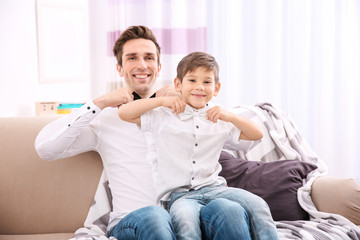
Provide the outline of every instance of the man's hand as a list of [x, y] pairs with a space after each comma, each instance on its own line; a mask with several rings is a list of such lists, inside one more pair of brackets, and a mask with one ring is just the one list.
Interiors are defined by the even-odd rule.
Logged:
[[173, 96], [179, 96], [180, 98], [181, 94], [181, 93], [175, 90], [175, 87], [171, 85], [168, 85], [162, 88], [157, 91], [156, 92], [156, 97]]
[[124, 87], [117, 89], [97, 98], [97, 99], [94, 100], [94, 104], [98, 106], [101, 110], [107, 107], [111, 107], [116, 108], [114, 107], [119, 107], [123, 104], [133, 101], [133, 97], [132, 92], [127, 88]]
[[163, 107], [167, 107], [173, 110], [173, 113], [178, 114], [184, 112], [186, 104], [183, 100], [182, 97], [174, 96], [169, 96], [167, 97], [161, 97], [161, 104]]
[[234, 116], [234, 114], [230, 112], [219, 106], [214, 106], [216, 107], [210, 108], [207, 112], [207, 119], [215, 123], [218, 121], [216, 120], [223, 120], [221, 121], [231, 122], [231, 121]]

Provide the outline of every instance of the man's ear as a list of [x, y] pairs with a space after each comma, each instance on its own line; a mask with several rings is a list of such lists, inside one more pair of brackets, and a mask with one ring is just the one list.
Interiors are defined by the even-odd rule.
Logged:
[[121, 78], [122, 76], [123, 78], [123, 73], [122, 68], [117, 62], [116, 67], [116, 68]]
[[213, 96], [217, 96], [220, 90], [221, 85], [220, 82], [217, 82], [215, 85], [215, 89], [213, 95]]
[[181, 88], [182, 84], [180, 79], [176, 77], [174, 80], [174, 84], [176, 91], [181, 92]]
[[159, 64], [158, 67], [158, 71], [156, 75], [156, 77], [159, 77], [162, 65], [161, 67], [161, 64]]

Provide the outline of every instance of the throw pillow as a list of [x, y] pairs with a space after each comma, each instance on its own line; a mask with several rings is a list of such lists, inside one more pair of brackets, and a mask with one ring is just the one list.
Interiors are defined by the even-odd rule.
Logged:
[[286, 160], [271, 162], [248, 161], [240, 158], [235, 158], [230, 154], [224, 151], [221, 154], [219, 161], [223, 168], [219, 175], [223, 176], [226, 180], [229, 187], [235, 187], [244, 189], [261, 197], [266, 201], [270, 208], [274, 221], [287, 220], [308, 220], [310, 215], [299, 205], [297, 198], [297, 190], [302, 186], [304, 177], [306, 179], [307, 174], [316, 169], [317, 165], [296, 160]]

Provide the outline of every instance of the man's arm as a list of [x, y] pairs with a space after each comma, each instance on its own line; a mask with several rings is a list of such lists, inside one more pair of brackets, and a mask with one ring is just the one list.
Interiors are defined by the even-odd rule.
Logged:
[[176, 96], [174, 97], [160, 97], [145, 99], [141, 99], [136, 101], [130, 102], [121, 106], [118, 113], [120, 118], [125, 121], [141, 125], [141, 118], [140, 120], [141, 115], [148, 111], [156, 108], [161, 106], [171, 108], [173, 112], [177, 114], [185, 110], [185, 104], [181, 98]]
[[260, 140], [263, 136], [263, 134], [260, 128], [254, 123], [250, 120], [244, 117], [240, 116], [237, 115], [231, 112], [226, 110], [219, 106], [217, 106], [208, 110], [207, 115], [207, 116], [210, 121], [217, 122], [217, 120], [221, 120], [226, 122], [230, 122], [240, 130], [241, 132], [239, 139], [249, 140], [253, 141]]
[[121, 88], [116, 90], [115, 90], [86, 103], [79, 109], [77, 109], [71, 113], [46, 125], [39, 133], [35, 141], [35, 149], [40, 157], [45, 160], [53, 160], [67, 157], [75, 155], [85, 151], [94, 150], [97, 143], [97, 139], [96, 134], [90, 126], [90, 124], [101, 111], [103, 109], [107, 107], [116, 107], [132, 100], [132, 93], [126, 88]]

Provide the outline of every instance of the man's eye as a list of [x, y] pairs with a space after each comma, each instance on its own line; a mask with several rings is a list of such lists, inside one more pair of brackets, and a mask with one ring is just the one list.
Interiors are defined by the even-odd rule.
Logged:
[[147, 60], [154, 60], [154, 57], [147, 57]]
[[135, 57], [129, 57], [128, 60], [135, 60]]

